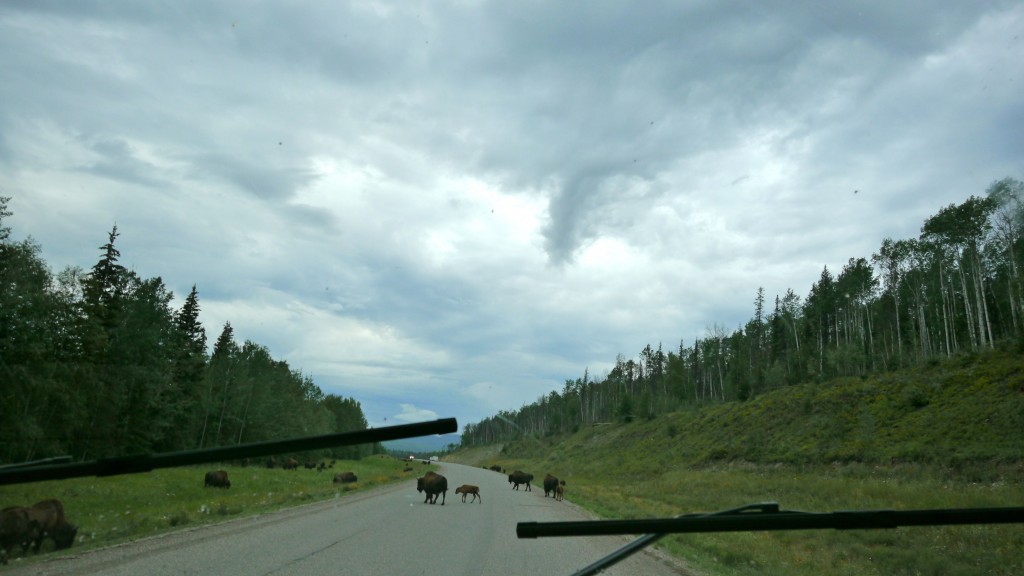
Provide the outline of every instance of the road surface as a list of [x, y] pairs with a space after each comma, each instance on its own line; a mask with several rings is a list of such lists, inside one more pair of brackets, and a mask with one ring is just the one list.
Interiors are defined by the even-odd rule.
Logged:
[[[515, 531], [517, 521], [552, 521], [588, 519], [587, 515], [569, 501], [559, 502], [544, 497], [541, 485], [528, 492], [512, 490], [506, 475], [478, 468], [444, 463], [430, 467], [447, 477], [449, 488], [445, 505], [428, 505], [411, 481], [329, 501], [173, 533], [21, 567], [13, 564], [0, 572], [4, 576], [94, 574], [117, 576], [214, 574], [218, 576], [283, 575], [467, 575], [490, 574], [509, 576], [522, 574], [569, 575], [624, 545], [631, 537], [517, 539]], [[641, 552], [609, 569], [605, 574], [659, 576], [686, 574], [681, 567], [659, 556]], [[483, 503], [462, 502], [453, 490], [463, 483], [480, 485]], [[566, 491], [571, 500], [571, 483]]]

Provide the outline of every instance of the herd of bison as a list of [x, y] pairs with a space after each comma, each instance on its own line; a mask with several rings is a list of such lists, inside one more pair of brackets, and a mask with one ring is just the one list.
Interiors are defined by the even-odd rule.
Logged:
[[[23, 556], [30, 547], [38, 554], [43, 542], [48, 538], [52, 540], [57, 550], [69, 548], [75, 540], [78, 527], [67, 520], [62, 502], [56, 499], [46, 499], [30, 506], [10, 506], [0, 510], [0, 563], [7, 564], [11, 551], [20, 546]], [[428, 470], [423, 476], [417, 478], [417, 491], [427, 495], [423, 503], [435, 504], [439, 495], [444, 506], [449, 481], [444, 476]], [[543, 481], [545, 497], [551, 496], [559, 502], [563, 499], [565, 482], [547, 473]], [[207, 471], [204, 478], [204, 487], [230, 489], [231, 483], [226, 470]], [[522, 485], [525, 491], [532, 491], [533, 475], [516, 469], [507, 478], [515, 491]], [[462, 495], [462, 502], [466, 502], [467, 497], [472, 496], [471, 502], [483, 502], [479, 487], [475, 485], [463, 484], [455, 489], [455, 495]], [[333, 484], [344, 484], [357, 482], [357, 476], [351, 471], [334, 474]], [[306, 463], [305, 468], [320, 471], [334, 467], [335, 460], [329, 462]], [[289, 457], [279, 465], [286, 469], [298, 469], [299, 463]], [[488, 469], [504, 474], [505, 470], [496, 464]], [[269, 467], [277, 466], [276, 460], [269, 458], [265, 464]], [[403, 471], [413, 471], [408, 465]]]
[[[417, 491], [427, 494], [424, 503], [435, 504], [438, 496], [441, 495], [441, 505], [444, 505], [448, 485], [446, 477], [428, 470], [425, 475], [417, 479]], [[564, 494], [565, 482], [550, 474], [545, 475], [543, 482], [545, 497], [551, 496], [558, 501], [562, 501]], [[524, 485], [524, 491], [532, 491], [531, 484], [535, 476], [515, 469], [508, 477], [508, 482], [513, 486], [513, 490], [519, 490], [520, 485]], [[464, 484], [455, 489], [455, 494], [462, 494], [462, 501], [466, 502], [467, 495], [473, 495], [473, 503], [479, 499], [482, 504], [482, 497], [478, 486], [468, 484]], [[489, 469], [503, 474], [507, 472], [498, 465], [493, 465]]]

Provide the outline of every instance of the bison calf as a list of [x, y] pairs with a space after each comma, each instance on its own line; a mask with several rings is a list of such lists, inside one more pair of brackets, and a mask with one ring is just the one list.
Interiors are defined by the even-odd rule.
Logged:
[[465, 484], [455, 489], [455, 494], [462, 494], [462, 502], [466, 502], [467, 495], [473, 494], [473, 500], [470, 502], [475, 502], [478, 498], [482, 504], [482, 496], [480, 493], [478, 486]]
[[219, 471], [210, 471], [205, 474], [204, 487], [230, 488], [231, 484], [226, 471], [221, 470]]

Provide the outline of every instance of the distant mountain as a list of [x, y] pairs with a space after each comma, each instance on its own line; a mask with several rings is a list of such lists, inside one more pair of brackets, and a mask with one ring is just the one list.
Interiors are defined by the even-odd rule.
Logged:
[[406, 451], [413, 452], [424, 452], [441, 451], [447, 449], [449, 444], [460, 445], [461, 436], [455, 432], [451, 434], [426, 436], [383, 442], [383, 446], [388, 450]]

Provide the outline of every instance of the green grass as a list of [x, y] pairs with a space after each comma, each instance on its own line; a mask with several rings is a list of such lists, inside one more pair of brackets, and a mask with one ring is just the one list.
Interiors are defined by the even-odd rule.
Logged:
[[[540, 477], [549, 472], [567, 481], [566, 498], [606, 518], [650, 518], [722, 510], [765, 501], [777, 501], [782, 509], [824, 512], [847, 510], [956, 508], [1024, 506], [1024, 358], [1009, 352], [992, 352], [929, 365], [921, 370], [803, 385], [774, 391], [749, 401], [708, 405], [627, 424], [616, 423], [587, 427], [566, 436], [524, 439], [499, 445], [462, 450], [446, 458], [471, 465], [517, 467]], [[1024, 574], [1024, 525], [919, 527], [884, 530], [761, 532], [667, 536], [658, 545], [708, 575], [784, 574], [807, 575]]]
[[[303, 469], [291, 470], [215, 465], [154, 470], [148, 473], [100, 478], [94, 477], [0, 486], [0, 508], [15, 505], [28, 505], [46, 498], [57, 498], [63, 501], [68, 521], [79, 525], [78, 538], [70, 553], [151, 536], [169, 531], [273, 511], [283, 508], [342, 496], [399, 481], [414, 479], [420, 468], [405, 473], [406, 462], [377, 455], [358, 461], [337, 460], [334, 468], [319, 472]], [[203, 484], [206, 470], [226, 469], [232, 484], [230, 489], [205, 488]], [[359, 480], [356, 484], [334, 485], [332, 480], [335, 473], [353, 471]], [[53, 555], [49, 554], [31, 555], [20, 564]], [[53, 543], [48, 540], [44, 545], [44, 551], [52, 551]]]

